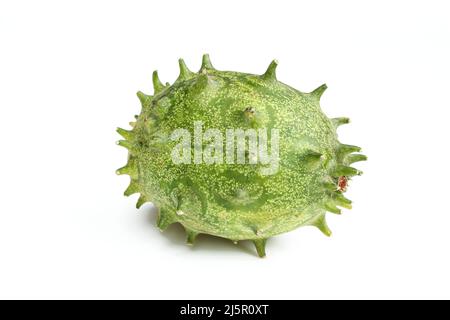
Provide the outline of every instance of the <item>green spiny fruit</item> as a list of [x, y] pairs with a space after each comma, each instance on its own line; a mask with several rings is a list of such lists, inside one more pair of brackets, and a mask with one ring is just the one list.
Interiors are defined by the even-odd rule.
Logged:
[[198, 234], [204, 233], [229, 239], [233, 241], [252, 240], [260, 257], [264, 256], [266, 240], [271, 237], [304, 226], [315, 226], [327, 236], [332, 235], [325, 221], [325, 212], [342, 213], [339, 207], [351, 208], [351, 201], [344, 197], [348, 180], [362, 172], [350, 166], [354, 162], [366, 160], [359, 147], [342, 144], [337, 140], [336, 127], [349, 122], [348, 118], [327, 118], [320, 109], [319, 100], [326, 88], [326, 84], [309, 93], [302, 93], [278, 81], [275, 74], [277, 62], [273, 61], [263, 75], [258, 75], [216, 70], [212, 65], [208, 55], [204, 55], [200, 72], [190, 72], [181, 58], [179, 62], [180, 73], [173, 85], [162, 84], [155, 70], [153, 74], [154, 96], [137, 92], [143, 109], [129, 131], [119, 128], [118, 132], [124, 139], [117, 143], [129, 150], [128, 164], [116, 172], [131, 176], [131, 182], [125, 193], [126, 197], [139, 192], [138, 208], [151, 200], [159, 209], [157, 224], [162, 231], [175, 222], [181, 223], [187, 231], [187, 244], [193, 244]]

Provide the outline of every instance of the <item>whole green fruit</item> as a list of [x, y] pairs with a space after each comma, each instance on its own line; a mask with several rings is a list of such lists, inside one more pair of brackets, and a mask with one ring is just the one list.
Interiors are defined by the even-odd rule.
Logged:
[[326, 88], [326, 84], [309, 93], [303, 93], [278, 81], [275, 74], [277, 62], [273, 61], [263, 75], [214, 70], [208, 55], [204, 55], [199, 73], [192, 73], [180, 58], [180, 75], [173, 85], [163, 85], [159, 80], [157, 72], [153, 72], [154, 96], [137, 93], [142, 105], [142, 112], [131, 125], [133, 130], [118, 129], [119, 134], [125, 138], [117, 143], [129, 150], [128, 164], [116, 172], [131, 176], [131, 182], [124, 195], [140, 193], [137, 208], [150, 201], [159, 208], [157, 227], [163, 230], [173, 223], [180, 222], [186, 230], [188, 244], [192, 244], [198, 234], [203, 233], [230, 239], [235, 242], [242, 240], [253, 240], [259, 256], [264, 256], [266, 240], [271, 237], [307, 225], [317, 226], [328, 237], [331, 233], [325, 221], [325, 212], [340, 213], [339, 207], [351, 208], [351, 201], [343, 196], [349, 179], [362, 173], [349, 165], [355, 161], [367, 160], [358, 147], [342, 144], [337, 140], [336, 127], [349, 122], [348, 118], [329, 119], [320, 109], [319, 100]]

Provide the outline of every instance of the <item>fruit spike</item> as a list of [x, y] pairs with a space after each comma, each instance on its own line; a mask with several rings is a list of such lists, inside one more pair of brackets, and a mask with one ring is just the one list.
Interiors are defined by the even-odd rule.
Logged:
[[131, 139], [133, 135], [132, 132], [133, 131], [129, 131], [121, 128], [117, 128], [117, 131], [124, 139], [129, 140]]
[[151, 101], [153, 96], [147, 95], [138, 90], [137, 95], [141, 103], [142, 107], [147, 107]]
[[347, 161], [348, 163], [352, 163], [362, 161], [366, 161], [368, 157], [362, 154], [352, 154], [347, 156]]
[[329, 237], [332, 233], [328, 226], [326, 222], [325, 214], [320, 214], [322, 215], [318, 215], [318, 216], [311, 224], [311, 225], [316, 227], [325, 235]]
[[316, 99], [320, 100], [321, 97], [327, 88], [327, 85], [325, 84], [323, 84], [309, 94], [313, 96], [317, 98]]
[[268, 239], [255, 239], [257, 240], [253, 240], [253, 242], [258, 253], [259, 257], [265, 257], [266, 255], [265, 249], [266, 245], [266, 240]]
[[183, 59], [180, 58], [179, 61], [179, 65], [180, 73], [178, 78], [177, 81], [181, 81], [190, 79], [191, 78], [196, 74], [194, 73], [188, 69]]
[[165, 88], [165, 87], [160, 80], [158, 74], [159, 73], [155, 70], [152, 77], [154, 89], [154, 93], [157, 94], [164, 90]]
[[202, 58], [202, 63], [201, 67], [200, 72], [208, 70], [215, 70], [210, 60], [209, 54], [204, 54]]
[[[179, 75], [173, 85], [163, 85], [156, 70], [153, 74], [154, 96], [137, 92], [142, 108], [141, 113], [131, 124], [132, 130], [116, 129], [123, 139], [117, 143], [129, 151], [128, 164], [117, 170], [117, 174], [127, 174], [132, 178], [124, 195], [140, 194], [136, 207], [151, 201], [159, 210], [156, 226], [162, 231], [175, 222], [182, 224], [186, 231], [186, 244], [193, 245], [197, 236], [202, 233], [230, 239], [234, 243], [243, 240], [252, 240], [259, 256], [264, 258], [267, 239], [302, 226], [314, 226], [327, 236], [332, 234], [326, 223], [326, 212], [341, 214], [341, 208], [351, 209], [351, 201], [344, 196], [349, 180], [362, 172], [349, 165], [367, 159], [359, 147], [338, 142], [336, 131], [339, 126], [349, 123], [349, 119], [344, 117], [330, 119], [321, 111], [320, 100], [327, 87], [323, 85], [309, 93], [300, 92], [278, 81], [276, 75], [277, 61], [273, 59], [264, 74], [260, 75], [215, 70], [208, 55], [204, 54], [199, 72], [195, 73], [189, 70], [183, 59], [179, 59]], [[239, 145], [250, 148], [253, 142], [257, 149], [239, 151]], [[237, 132], [244, 133], [244, 140], [238, 141]]]
[[186, 229], [186, 236], [187, 234], [186, 243], [189, 245], [193, 245], [195, 241], [195, 240], [199, 233], [196, 232], [187, 228]]
[[331, 120], [333, 124], [336, 128], [341, 125], [350, 123], [350, 119], [345, 117], [341, 117], [339, 118], [335, 118], [331, 119]]
[[276, 75], [276, 69], [278, 65], [278, 61], [277, 60], [273, 60], [270, 64], [265, 73], [261, 76], [263, 80], [275, 81], [277, 80]]

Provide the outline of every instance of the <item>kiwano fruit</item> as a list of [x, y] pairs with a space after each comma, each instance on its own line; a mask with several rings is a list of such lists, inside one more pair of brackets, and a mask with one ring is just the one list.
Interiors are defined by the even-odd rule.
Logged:
[[128, 149], [128, 163], [116, 173], [131, 176], [131, 182], [125, 193], [126, 197], [139, 192], [138, 208], [151, 200], [159, 209], [157, 225], [161, 230], [178, 221], [186, 230], [188, 244], [193, 244], [198, 234], [204, 233], [237, 241], [252, 240], [260, 257], [265, 256], [266, 239], [302, 226], [315, 226], [327, 236], [331, 234], [325, 219], [326, 212], [340, 214], [340, 207], [351, 208], [351, 202], [343, 195], [351, 178], [362, 173], [349, 165], [366, 159], [359, 147], [340, 143], [336, 133], [337, 126], [350, 122], [348, 118], [328, 118], [321, 110], [319, 101], [327, 86], [323, 85], [309, 93], [303, 93], [277, 80], [276, 75], [277, 62], [273, 61], [263, 75], [216, 70], [212, 65], [208, 55], [204, 55], [200, 72], [190, 72], [182, 59], [179, 60], [180, 74], [173, 84], [162, 84], [155, 70], [153, 74], [154, 95], [136, 93], [142, 105], [142, 111], [131, 124], [132, 130], [117, 129], [122, 138], [117, 144]]

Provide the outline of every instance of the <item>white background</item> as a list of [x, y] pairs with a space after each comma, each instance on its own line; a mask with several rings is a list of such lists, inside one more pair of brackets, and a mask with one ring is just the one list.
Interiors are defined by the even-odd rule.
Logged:
[[[1, 145], [0, 212], [0, 298], [236, 298], [450, 298], [450, 215], [449, 160], [450, 8], [447, 1], [259, 1], [2, 1], [0, 5], [0, 122]], [[115, 145], [117, 126], [125, 126], [141, 108], [135, 93], [138, 89], [151, 94], [151, 72], [157, 68], [163, 81], [174, 81], [178, 74], [177, 58], [183, 57], [190, 68], [197, 71], [204, 52], [210, 53], [213, 64], [219, 69], [262, 74], [273, 57], [279, 60], [278, 79], [302, 91], [309, 91], [326, 82], [329, 88], [322, 98], [323, 109], [330, 117], [349, 116], [353, 122], [339, 130], [341, 141], [362, 146], [370, 161], [357, 165], [366, 174], [353, 180], [348, 195], [354, 202], [354, 210], [346, 210], [342, 216], [327, 215], [334, 236], [327, 238], [314, 228], [302, 228], [269, 241], [266, 259], [258, 259], [249, 242], [236, 246], [227, 241], [201, 235], [195, 248], [186, 247], [181, 227], [174, 226], [162, 235], [155, 227], [155, 218], [150, 205], [135, 210], [136, 195], [126, 199], [122, 194], [128, 183], [128, 176], [115, 176], [115, 169], [126, 163], [126, 150]]]

